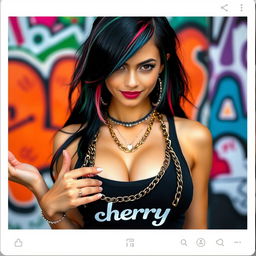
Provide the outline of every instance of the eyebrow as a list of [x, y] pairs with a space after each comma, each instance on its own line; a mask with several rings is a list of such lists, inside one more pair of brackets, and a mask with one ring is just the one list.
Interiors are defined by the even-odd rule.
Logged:
[[[156, 59], [151, 58], [149, 59], [148, 59], [137, 64], [139, 66], [145, 64], [149, 62], [154, 61], [156, 62]], [[125, 63], [126, 65], [128, 64], [126, 63]]]

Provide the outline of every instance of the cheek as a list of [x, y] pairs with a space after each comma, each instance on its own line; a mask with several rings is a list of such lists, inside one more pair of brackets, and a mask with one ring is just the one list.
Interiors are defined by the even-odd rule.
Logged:
[[143, 74], [143, 72], [141, 76], [142, 82], [143, 80], [145, 84], [146, 83], [149, 85], [154, 86], [159, 76], [159, 68], [155, 68], [149, 73], [148, 73]]
[[153, 90], [157, 82], [158, 76], [151, 76], [143, 79], [143, 83], [144, 87], [148, 89], [149, 90]]
[[115, 80], [117, 79], [109, 78], [105, 81], [105, 82], [107, 89], [112, 92], [115, 88], [117, 83]]

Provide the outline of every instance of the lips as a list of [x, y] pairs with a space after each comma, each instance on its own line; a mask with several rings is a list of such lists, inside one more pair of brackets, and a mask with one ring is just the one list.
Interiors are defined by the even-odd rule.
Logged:
[[121, 92], [124, 96], [125, 98], [130, 99], [134, 99], [138, 97], [140, 95], [141, 91], [121, 91]]

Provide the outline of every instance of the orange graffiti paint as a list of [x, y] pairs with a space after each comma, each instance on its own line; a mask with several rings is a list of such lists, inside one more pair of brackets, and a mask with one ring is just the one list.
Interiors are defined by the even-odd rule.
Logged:
[[[208, 74], [206, 67], [197, 59], [197, 53], [200, 51], [207, 51], [209, 44], [207, 38], [200, 31], [193, 28], [188, 28], [181, 31], [178, 36], [181, 44], [181, 48], [179, 50], [179, 54], [186, 71], [189, 75], [190, 93], [188, 96], [188, 98], [195, 106], [199, 108], [202, 102], [205, 93], [207, 88]], [[185, 111], [189, 118], [195, 119], [198, 110], [186, 102], [184, 106]]]

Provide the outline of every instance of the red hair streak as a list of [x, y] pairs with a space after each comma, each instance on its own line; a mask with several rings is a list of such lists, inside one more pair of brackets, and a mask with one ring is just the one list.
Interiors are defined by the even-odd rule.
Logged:
[[101, 102], [100, 97], [101, 99], [102, 85], [103, 84], [98, 84], [96, 89], [95, 96], [95, 102], [97, 113], [100, 119], [104, 124], [105, 122], [105, 120], [104, 119], [100, 108]]
[[145, 31], [145, 30], [149, 24], [148, 22], [147, 24], [143, 25], [134, 37], [127, 47], [127, 49], [133, 44], [136, 39], [140, 36], [143, 31]]
[[173, 115], [174, 115], [174, 111], [172, 106], [171, 93], [171, 89], [168, 85], [167, 92], [167, 96], [168, 104]]

